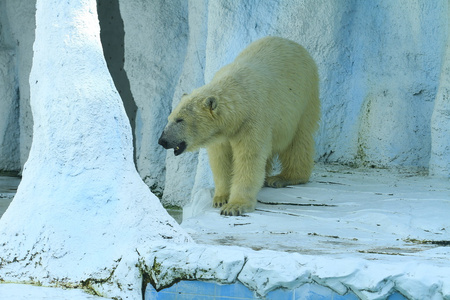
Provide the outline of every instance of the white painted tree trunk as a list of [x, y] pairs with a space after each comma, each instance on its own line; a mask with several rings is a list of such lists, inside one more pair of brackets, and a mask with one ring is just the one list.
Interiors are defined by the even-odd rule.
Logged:
[[167, 213], [137, 174], [133, 161], [132, 134], [121, 100], [113, 85], [103, 55], [99, 35], [99, 27], [95, 0], [62, 1], [56, 0], [37, 0], [36, 37], [32, 70], [30, 75], [31, 103], [34, 120], [33, 144], [16, 197], [0, 221], [0, 281], [18, 282], [88, 288], [101, 295], [126, 299], [141, 299], [142, 280], [137, 265], [139, 253], [135, 249], [151, 249], [154, 245], [166, 242], [177, 243], [189, 242], [190, 238]]

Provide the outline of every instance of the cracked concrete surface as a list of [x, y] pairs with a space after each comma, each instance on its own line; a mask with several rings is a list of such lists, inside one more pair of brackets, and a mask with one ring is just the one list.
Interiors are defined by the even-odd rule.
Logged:
[[448, 180], [429, 177], [417, 171], [384, 169], [355, 169], [346, 167], [329, 165], [318, 165], [310, 182], [306, 184], [279, 189], [263, 188], [259, 194], [256, 211], [239, 217], [221, 217], [216, 209], [209, 208], [195, 217], [185, 219], [182, 225], [196, 241], [200, 243], [221, 245], [225, 244], [249, 247], [256, 250], [265, 249], [311, 254], [378, 253], [415, 253], [420, 256], [423, 251], [441, 246], [450, 239], [450, 229], [447, 218], [450, 207], [450, 188]]

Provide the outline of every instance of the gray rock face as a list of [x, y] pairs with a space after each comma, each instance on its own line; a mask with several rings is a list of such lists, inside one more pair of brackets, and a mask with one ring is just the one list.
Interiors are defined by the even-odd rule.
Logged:
[[0, 49], [0, 86], [3, 87], [0, 91], [0, 110], [3, 115], [0, 121], [0, 142], [1, 146], [0, 151], [0, 170], [7, 171], [12, 171], [20, 169], [19, 142], [19, 135], [20, 129], [18, 121], [19, 119], [19, 100], [18, 89], [14, 76], [14, 52], [10, 50]]
[[[28, 157], [32, 140], [32, 131], [33, 123], [30, 105], [30, 97], [29, 78], [32, 62], [35, 25], [35, 0], [28, 1], [0, 1], [0, 52], [2, 57], [0, 63], [0, 93], [1, 97], [0, 112], [0, 139], [2, 147], [0, 150], [0, 170], [21, 170]], [[7, 127], [1, 124], [8, 123]], [[9, 59], [4, 57], [9, 55]]]

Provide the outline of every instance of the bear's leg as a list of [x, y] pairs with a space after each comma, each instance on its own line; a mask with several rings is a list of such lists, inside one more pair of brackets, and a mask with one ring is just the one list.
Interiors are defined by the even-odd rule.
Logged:
[[217, 208], [222, 206], [227, 203], [230, 195], [230, 191], [232, 172], [232, 150], [229, 142], [224, 142], [226, 143], [221, 143], [210, 146], [207, 149], [209, 160], [213, 175], [215, 186], [215, 192], [213, 200], [213, 207]]
[[295, 185], [308, 182], [314, 165], [314, 140], [311, 132], [305, 129], [305, 128], [301, 123], [290, 145], [284, 151], [279, 154], [282, 166], [282, 170], [280, 174], [275, 176], [267, 177], [265, 181], [266, 186], [277, 188], [284, 187], [288, 185]]
[[250, 212], [254, 210], [256, 205], [256, 196], [263, 184], [265, 175], [266, 162], [269, 155], [263, 151], [267, 148], [263, 145], [256, 149], [258, 151], [251, 151], [251, 149], [255, 149], [256, 142], [250, 140], [242, 141], [242, 140], [236, 145], [232, 144], [234, 161], [233, 164], [233, 175], [231, 185], [230, 197], [228, 203], [222, 206], [221, 211], [222, 215], [238, 216], [246, 212]]

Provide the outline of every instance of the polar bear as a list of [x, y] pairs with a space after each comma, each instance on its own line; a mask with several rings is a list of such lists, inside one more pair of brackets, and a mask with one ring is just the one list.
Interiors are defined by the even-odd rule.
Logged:
[[[194, 151], [201, 147], [206, 147], [215, 185], [215, 191], [213, 202], [213, 207], [221, 207], [221, 215], [238, 215], [255, 210], [257, 192], [264, 185], [277, 188], [308, 182], [314, 163], [314, 143], [313, 134], [317, 130], [320, 112], [318, 71], [315, 62], [305, 49], [295, 42], [279, 37], [266, 37], [252, 43], [238, 55], [232, 63], [221, 68], [215, 75], [211, 82], [195, 90], [189, 95], [183, 95], [179, 104], [168, 117], [168, 122], [159, 140], [160, 145], [167, 149], [174, 149], [174, 154], [179, 155], [185, 151]], [[281, 163], [281, 174], [274, 176], [268, 176], [272, 169], [272, 161], [277, 155]]]

